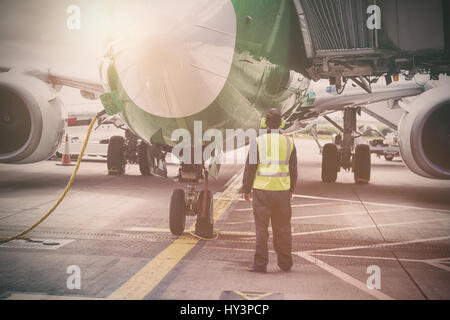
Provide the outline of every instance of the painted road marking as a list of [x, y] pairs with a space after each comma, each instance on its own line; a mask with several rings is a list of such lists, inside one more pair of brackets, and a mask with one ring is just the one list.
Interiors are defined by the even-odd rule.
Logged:
[[419, 224], [435, 222], [446, 221], [450, 221], [449, 217], [447, 218], [439, 219], [417, 220], [413, 221], [401, 222], [381, 224], [375, 224], [360, 226], [337, 228], [321, 230], [314, 231], [304, 232], [293, 233], [292, 236], [296, 236], [316, 234], [332, 232], [348, 231], [355, 230], [368, 229], [372, 228], [385, 227], [405, 225], [415, 224]]
[[[325, 254], [318, 253], [318, 251], [350, 250], [365, 248], [373, 248], [385, 246], [391, 246], [433, 241], [449, 239], [450, 237], [438, 237], [434, 238], [420, 239], [391, 243], [383, 243], [372, 245], [327, 249], [298, 252], [293, 252], [294, 255], [301, 257], [337, 277], [347, 283], [357, 288], [378, 299], [387, 300], [392, 300], [393, 298], [386, 294], [378, 290], [368, 288], [366, 283], [364, 283], [337, 269], [316, 258], [317, 255], [340, 257], [369, 259], [376, 259], [398, 261], [398, 260], [408, 262], [419, 262], [426, 263], [437, 268], [450, 272], [450, 268], [442, 263], [448, 263], [450, 258], [443, 258], [422, 260], [416, 259], [400, 259], [385, 257], [378, 257], [342, 255]], [[253, 252], [253, 249], [229, 248], [213, 246], [206, 246], [206, 248], [217, 250]], [[269, 251], [269, 253], [274, 254], [274, 251]]]
[[[337, 203], [333, 202], [324, 202], [322, 203], [317, 203], [305, 204], [295, 205], [291, 205], [292, 208], [303, 207], [308, 207], [317, 206], [333, 204], [335, 205]], [[250, 208], [245, 208], [237, 209], [234, 211], [252, 211], [253, 209], [251, 206]]]
[[236, 294], [242, 297], [246, 300], [259, 300], [272, 294], [271, 292], [267, 293], [248, 292], [234, 291]]
[[125, 231], [129, 231], [144, 232], [159, 232], [166, 233], [170, 232], [170, 229], [166, 228], [147, 227], [146, 227], [132, 226], [134, 227], [125, 228]]
[[329, 200], [334, 201], [351, 203], [366, 204], [371, 205], [386, 206], [402, 208], [409, 209], [422, 210], [433, 211], [437, 211], [441, 212], [450, 213], [450, 210], [444, 209], [429, 208], [413, 206], [403, 205], [392, 204], [376, 202], [367, 201], [351, 200], [335, 198], [326, 197], [310, 196], [308, 195], [294, 194], [293, 197], [296, 198], [314, 199], [319, 200]]
[[0, 248], [12, 248], [19, 249], [17, 248], [25, 249], [48, 250], [56, 250], [76, 240], [71, 239], [34, 239], [28, 240], [20, 239], [16, 239], [0, 245]]
[[352, 255], [338, 254], [318, 253], [310, 253], [310, 255], [319, 256], [333, 257], [342, 258], [352, 258], [359, 259], [380, 260], [398, 261], [411, 262], [426, 262], [426, 260], [416, 259], [405, 259], [399, 258], [399, 259], [391, 257], [370, 256], [362, 256]]
[[[161, 281], [197, 244], [201, 240], [196, 238], [188, 239], [183, 237], [177, 239], [147, 264], [120, 287], [109, 296], [108, 299], [137, 300], [141, 300], [145, 298]], [[216, 222], [220, 217], [230, 206], [234, 200], [224, 200], [220, 198], [214, 201], [214, 222]], [[240, 188], [242, 171], [222, 194], [226, 199], [234, 199]], [[193, 224], [189, 229], [193, 232]]]
[[[398, 258], [374, 256], [362, 256], [352, 255], [334, 254], [311, 252], [306, 252], [306, 251], [302, 253], [307, 253], [311, 256], [321, 256], [341, 258], [367, 259], [370, 260], [379, 260], [396, 261], [409, 262], [424, 263], [443, 270], [450, 272], [450, 268], [443, 263], [449, 263], [450, 257], [445, 258], [429, 259], [414, 259]], [[204, 247], [213, 250], [238, 251], [249, 252], [254, 252], [254, 249], [245, 249], [228, 247], [206, 246]], [[269, 251], [270, 254], [275, 254], [275, 251]], [[296, 255], [303, 252], [297, 252], [292, 254]]]
[[450, 267], [446, 265], [445, 266], [445, 262], [447, 265], [450, 261], [450, 257], [446, 257], [448, 258], [429, 259], [425, 261], [427, 263], [437, 268], [439, 268], [448, 272], [450, 272]]
[[[131, 227], [124, 230], [129, 231], [150, 232], [168, 233], [171, 233], [170, 229], [166, 228], [143, 227]], [[246, 236], [254, 236], [255, 234], [254, 232], [246, 231], [231, 231], [217, 230], [219, 234], [219, 236], [222, 235], [227, 235]], [[184, 233], [184, 234], [179, 237], [182, 237], [187, 238], [191, 238], [189, 234], [188, 233]]]
[[[418, 239], [398, 242], [390, 243], [381, 243], [373, 245], [366, 245], [350, 247], [344, 247], [328, 249], [324, 249], [294, 252], [294, 254], [316, 265], [346, 282], [354, 286], [379, 299], [392, 299], [392, 298], [377, 290], [373, 289], [368, 289], [366, 285], [358, 280], [331, 266], [316, 258], [319, 252], [341, 251], [361, 249], [375, 248], [389, 246], [394, 246], [408, 244], [450, 239], [450, 235], [446, 237], [439, 237], [422, 239]], [[440, 262], [434, 262], [434, 266], [448, 271]], [[433, 265], [433, 261], [429, 264]]]
[[366, 259], [373, 260], [379, 260], [398, 261], [409, 262], [424, 263], [443, 270], [450, 272], [450, 268], [442, 263], [446, 263], [449, 258], [427, 259], [410, 259], [385, 257], [371, 256], [344, 255], [338, 254], [316, 253], [312, 254], [314, 256], [322, 256], [342, 258]]
[[[362, 211], [351, 212], [341, 213], [328, 214], [324, 214], [305, 216], [295, 216], [290, 219], [293, 220], [299, 220], [306, 219], [323, 218], [332, 217], [343, 216], [362, 215], [366, 216], [367, 215], [367, 211], [366, 210], [362, 210]], [[391, 209], [393, 208], [389, 209], [385, 209], [372, 211], [369, 211], [370, 214], [379, 213], [393, 212], [405, 210], [403, 208], [399, 208]], [[246, 221], [228, 222], [225, 224], [234, 225], [248, 223], [252, 223], [255, 221], [253, 220], [244, 220]]]
[[310, 254], [314, 254], [319, 252], [323, 252], [342, 251], [355, 250], [371, 248], [379, 248], [389, 246], [405, 245], [410, 244], [435, 241], [446, 240], [450, 239], [450, 236], [446, 236], [442, 237], [439, 237], [420, 239], [409, 240], [396, 242], [386, 243], [382, 243], [367, 245], [356, 246], [350, 247], [342, 247], [327, 249], [320, 249], [304, 251], [303, 252]]
[[[366, 216], [367, 215], [367, 211], [366, 210], [362, 210], [362, 211], [343, 213], [327, 214], [317, 215], [303, 216], [293, 217], [292, 220], [310, 219], [332, 217], [354, 215], [362, 215]], [[394, 209], [390, 208], [392, 209], [383, 209], [379, 210], [369, 211], [370, 214], [378, 213], [382, 213], [393, 212], [404, 210], [403, 208], [398, 208]]]
[[41, 294], [19, 293], [14, 293], [10, 295], [4, 300], [104, 300], [106, 299], [99, 298], [76, 296], [61, 296], [53, 295]]
[[254, 301], [263, 299], [266, 300], [282, 300], [284, 295], [282, 293], [260, 292], [247, 292], [236, 290], [234, 291], [223, 291], [220, 296], [218, 300], [249, 300]]
[[328, 272], [347, 283], [355, 287], [376, 298], [382, 300], [393, 300], [393, 298], [376, 289], [369, 289], [366, 284], [351, 276], [345, 273], [340, 270], [335, 268], [316, 258], [304, 252], [297, 252], [295, 254]]
[[[403, 222], [392, 223], [380, 224], [373, 224], [361, 226], [357, 226], [337, 228], [328, 229], [312, 231], [292, 233], [292, 236], [299, 236], [316, 234], [320, 234], [334, 232], [358, 230], [376, 228], [383, 227], [398, 226], [403, 225], [420, 224], [445, 221], [450, 221], [450, 218], [441, 218], [439, 219], [435, 219], [419, 220]], [[255, 239], [255, 237], [242, 238], [244, 239], [249, 240]]]
[[[342, 202], [360, 204], [380, 206], [385, 206], [417, 210], [435, 211], [435, 213], [442, 213], [440, 214], [450, 213], [450, 210], [446, 209], [430, 208], [405, 205], [393, 204], [377, 202], [368, 201], [364, 201], [344, 199], [336, 198], [324, 197], [305, 195], [298, 194], [294, 194], [293, 197], [296, 198], [302, 198], [309, 199], [322, 200]], [[237, 201], [246, 201], [242, 199], [237, 199]], [[224, 200], [233, 200], [231, 199], [225, 199], [221, 198]]]

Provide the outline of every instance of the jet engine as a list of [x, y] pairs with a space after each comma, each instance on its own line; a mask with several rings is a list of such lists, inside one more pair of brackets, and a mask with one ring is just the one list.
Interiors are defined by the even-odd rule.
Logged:
[[37, 162], [48, 159], [55, 153], [61, 142], [66, 127], [65, 114], [62, 103], [54, 90], [45, 83], [34, 77], [10, 72], [0, 74], [0, 163], [15, 163], [20, 164]]
[[398, 128], [399, 132], [399, 136], [400, 152], [405, 163], [412, 171], [421, 176], [425, 177], [441, 179], [450, 179], [450, 92], [448, 87], [444, 86], [431, 89], [420, 95], [411, 103], [406, 106], [407, 110], [400, 120]]

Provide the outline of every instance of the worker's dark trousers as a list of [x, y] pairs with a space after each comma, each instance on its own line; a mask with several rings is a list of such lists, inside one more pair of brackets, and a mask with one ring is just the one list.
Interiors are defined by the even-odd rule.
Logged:
[[254, 189], [253, 194], [253, 210], [255, 219], [256, 235], [256, 249], [253, 268], [261, 270], [265, 270], [268, 263], [268, 240], [269, 236], [268, 229], [270, 219], [272, 224], [273, 238], [273, 243], [278, 259], [278, 266], [283, 270], [288, 271], [291, 269], [293, 262], [291, 253], [292, 249], [291, 220], [292, 211], [290, 201], [290, 191], [267, 191]]

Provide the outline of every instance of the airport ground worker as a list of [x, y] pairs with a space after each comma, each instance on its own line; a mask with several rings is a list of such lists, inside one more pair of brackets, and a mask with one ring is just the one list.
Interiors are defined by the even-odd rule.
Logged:
[[284, 271], [290, 271], [293, 264], [292, 255], [291, 214], [292, 216], [291, 200], [296, 186], [297, 176], [297, 162], [296, 149], [292, 138], [279, 133], [279, 129], [283, 127], [280, 110], [270, 109], [261, 127], [267, 126], [267, 133], [262, 134], [254, 141], [250, 142], [249, 154], [247, 158], [243, 180], [243, 192], [245, 200], [253, 203], [253, 210], [256, 230], [256, 247], [253, 266], [247, 268], [248, 272], [267, 272], [268, 256], [269, 220], [272, 224], [273, 243], [278, 259], [278, 266]]

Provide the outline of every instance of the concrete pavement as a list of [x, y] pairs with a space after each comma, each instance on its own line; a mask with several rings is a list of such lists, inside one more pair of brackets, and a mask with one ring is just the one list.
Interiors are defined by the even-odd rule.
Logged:
[[[313, 140], [297, 140], [299, 163], [299, 182], [293, 202], [293, 244], [295, 265], [291, 273], [280, 272], [276, 264], [276, 256], [272, 251], [267, 275], [245, 272], [246, 266], [251, 265], [255, 238], [251, 205], [239, 199], [236, 193], [240, 182], [240, 165], [225, 165], [218, 180], [210, 183], [215, 199], [215, 207], [219, 237], [217, 241], [199, 241], [187, 233], [178, 238], [168, 232], [168, 205], [171, 191], [178, 185], [171, 180], [154, 177], [141, 177], [137, 166], [130, 166], [125, 177], [106, 176], [106, 164], [101, 162], [84, 162], [74, 186], [62, 204], [51, 217], [27, 236], [39, 242], [16, 241], [0, 246], [0, 297], [12, 299], [93, 298], [180, 299], [450, 299], [450, 182], [415, 177], [400, 161], [390, 162], [373, 157], [372, 180], [369, 185], [354, 185], [352, 173], [340, 172], [336, 184], [320, 183], [321, 158]], [[50, 161], [37, 164], [20, 166], [0, 165], [0, 237], [11, 235], [27, 227], [44, 214], [57, 198], [67, 182], [72, 168], [55, 167], [55, 162]], [[68, 266], [79, 266], [81, 274], [81, 289], [70, 289]], [[377, 284], [375, 276], [379, 276], [380, 289], [369, 289], [368, 284]], [[169, 167], [169, 176], [176, 175], [178, 168], [173, 165]]]

